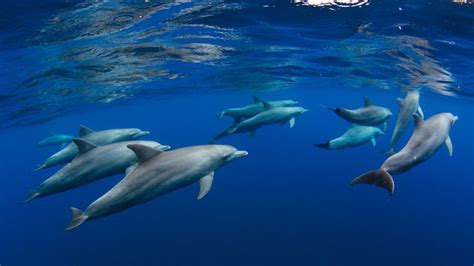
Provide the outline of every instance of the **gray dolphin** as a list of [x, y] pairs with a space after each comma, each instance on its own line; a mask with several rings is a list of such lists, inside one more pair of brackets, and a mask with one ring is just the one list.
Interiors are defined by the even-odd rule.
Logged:
[[351, 184], [361, 184], [359, 183], [372, 184], [384, 188], [393, 194], [394, 188], [394, 183], [392, 175], [402, 173], [427, 160], [445, 143], [451, 157], [453, 149], [451, 140], [449, 134], [452, 125], [457, 121], [458, 117], [450, 113], [441, 113], [431, 117], [425, 121], [416, 114], [413, 115], [415, 119], [415, 129], [410, 139], [403, 149], [389, 157], [382, 165], [379, 169], [364, 174], [354, 179]]
[[88, 206], [84, 212], [72, 207], [72, 220], [66, 230], [72, 229], [80, 225], [85, 221], [107, 216], [127, 209], [131, 207], [148, 201], [178, 189], [189, 185], [199, 180], [200, 188], [198, 199], [202, 198], [208, 193], [211, 188], [215, 170], [235, 159], [247, 155], [247, 151], [239, 151], [234, 147], [226, 145], [208, 145], [187, 147], [174, 150], [167, 152], [162, 152], [143, 145], [132, 144], [127, 146], [135, 152], [139, 160], [138, 166], [121, 181], [105, 194]]
[[[81, 124], [79, 134], [79, 138], [87, 141], [95, 145], [103, 145], [117, 142], [122, 141], [132, 140], [147, 135], [151, 132], [141, 130], [137, 128], [117, 129], [112, 129], [100, 131], [95, 131], [82, 125]], [[34, 170], [39, 170], [45, 168], [51, 167], [57, 165], [64, 164], [70, 162], [74, 158], [78, 151], [77, 144], [71, 143], [63, 149], [52, 155], [41, 165], [40, 165]]]
[[37, 144], [37, 146], [41, 147], [44, 146], [48, 146], [61, 145], [61, 147], [63, 147], [67, 144], [71, 142], [75, 137], [73, 136], [61, 134], [55, 134], [51, 132], [51, 136], [48, 137], [44, 139]]
[[[233, 118], [238, 121], [240, 121], [251, 117], [263, 111], [264, 111], [264, 107], [262, 103], [262, 100], [255, 96], [253, 96], [254, 104], [236, 108], [230, 108], [223, 111], [219, 113], [219, 117], [228, 116]], [[291, 100], [282, 100], [278, 101], [273, 101], [267, 102], [275, 107], [284, 107], [295, 106], [299, 102]]]
[[389, 149], [386, 153], [389, 154], [394, 154], [394, 148], [396, 144], [400, 138], [407, 127], [409, 122], [411, 120], [414, 113], [418, 112], [419, 115], [424, 119], [423, 112], [419, 104], [419, 99], [420, 95], [418, 91], [407, 92], [405, 99], [397, 98], [400, 108], [397, 119], [395, 127], [393, 132]]
[[43, 182], [30, 196], [25, 202], [30, 201], [38, 197], [42, 197], [76, 188], [101, 179], [110, 176], [122, 173], [126, 171], [130, 171], [138, 161], [134, 152], [126, 146], [133, 144], [138, 144], [161, 150], [166, 150], [171, 147], [152, 141], [126, 141], [109, 144], [102, 146], [97, 146], [84, 140], [78, 139], [73, 139], [79, 151], [77, 156], [69, 163]]
[[326, 108], [333, 111], [342, 118], [351, 123], [368, 126], [376, 126], [384, 123], [384, 131], [386, 131], [387, 126], [386, 121], [390, 118], [392, 114], [390, 110], [386, 108], [379, 106], [373, 105], [370, 101], [367, 96], [364, 96], [364, 107], [356, 109], [336, 108], [332, 108], [322, 105], [322, 107]]
[[248, 132], [254, 134], [256, 130], [261, 127], [266, 125], [279, 124], [283, 124], [289, 122], [291, 129], [295, 124], [295, 118], [308, 110], [301, 107], [274, 107], [269, 103], [262, 101], [265, 110], [252, 117], [242, 121], [237, 121], [231, 126], [222, 132], [216, 135], [211, 142], [212, 144], [217, 140], [230, 135], [237, 133], [241, 133]]
[[326, 142], [322, 144], [314, 144], [314, 146], [322, 148], [334, 150], [360, 146], [370, 141], [371, 141], [374, 146], [377, 144], [375, 138], [385, 133], [382, 130], [376, 127], [367, 126], [363, 126], [354, 124], [349, 127], [349, 128], [344, 134], [337, 138]]

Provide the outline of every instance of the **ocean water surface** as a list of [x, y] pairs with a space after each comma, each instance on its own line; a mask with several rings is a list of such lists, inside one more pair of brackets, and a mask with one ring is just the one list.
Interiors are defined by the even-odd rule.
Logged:
[[[312, 0], [295, 3], [286, 0], [248, 1], [59, 1], [4, 0], [0, 20], [0, 146], [2, 150], [0, 157], [0, 266], [59, 265], [371, 265], [474, 265], [474, 122], [474, 4], [469, 1], [351, 1], [316, 6]], [[232, 119], [218, 116], [223, 109], [251, 104], [255, 95], [266, 101], [292, 99], [309, 111], [297, 117], [293, 129], [287, 124], [264, 127], [251, 134], [236, 134], [217, 141], [248, 151], [249, 155], [216, 170], [212, 190], [204, 199], [197, 201], [198, 185], [194, 184], [111, 216], [88, 222], [71, 231], [64, 231], [71, 219], [70, 206], [83, 210], [122, 179], [121, 174], [62, 193], [22, 203], [37, 186], [63, 166], [34, 171], [35, 167], [58, 150], [59, 146], [35, 147], [52, 132], [77, 136], [81, 124], [96, 130], [119, 128], [138, 128], [152, 132], [143, 138], [178, 148], [209, 143], [216, 134], [232, 124]], [[449, 112], [460, 117], [449, 132], [455, 152], [451, 158], [444, 144], [429, 160], [405, 173], [394, 176], [395, 190], [393, 197], [379, 187], [364, 185], [350, 186], [352, 179], [370, 170], [377, 169], [387, 157], [383, 152], [389, 145], [399, 109], [396, 98], [404, 98], [409, 91], [420, 91], [420, 103], [426, 118], [442, 112]], [[363, 106], [363, 96], [368, 96], [373, 103], [389, 108], [392, 112], [385, 135], [379, 136], [375, 147], [369, 143], [355, 148], [331, 151], [312, 146], [341, 135], [351, 125], [321, 106], [358, 108]], [[412, 120], [395, 149], [400, 150], [412, 135], [414, 126]]]

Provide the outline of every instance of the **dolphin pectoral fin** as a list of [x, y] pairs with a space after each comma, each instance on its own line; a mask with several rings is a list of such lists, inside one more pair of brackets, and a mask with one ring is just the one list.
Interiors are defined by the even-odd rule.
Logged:
[[421, 106], [418, 106], [418, 107], [417, 111], [421, 118], [424, 119], [424, 114], [421, 108]]
[[60, 148], [63, 149], [67, 144], [67, 142], [64, 142], [62, 143]]
[[353, 185], [360, 184], [370, 184], [378, 186], [387, 190], [390, 194], [391, 195], [393, 195], [395, 185], [392, 177], [386, 170], [382, 169], [378, 169], [364, 174], [352, 180], [351, 184]]
[[37, 165], [37, 167], [32, 171], [38, 171], [47, 167], [46, 166], [45, 164], [39, 164], [41, 165]]
[[130, 166], [127, 168], [126, 168], [125, 172], [125, 176], [129, 175], [138, 165], [139, 164], [134, 164]]
[[385, 154], [390, 156], [394, 154], [395, 153], [393, 148], [389, 148], [391, 149], [387, 150], [384, 152]]
[[453, 147], [452, 142], [449, 136], [448, 136], [445, 142], [446, 145], [449, 153], [450, 158], [451, 157], [453, 153]]
[[401, 98], [397, 98], [397, 101], [400, 107], [403, 105], [404, 101], [405, 100]]
[[86, 215], [84, 215], [82, 211], [76, 208], [72, 207], [71, 208], [72, 214], [72, 218], [70, 223], [68, 227], [65, 229], [66, 231], [71, 230], [79, 226], [86, 221], [89, 217]]
[[371, 142], [374, 147], [376, 146], [376, 142], [375, 138], [373, 138], [372, 137]]
[[79, 136], [79, 137], [83, 137], [95, 131], [83, 125], [80, 125]]
[[130, 149], [135, 153], [136, 157], [137, 156], [139, 163], [141, 163], [150, 159], [162, 153], [163, 151], [155, 149], [154, 148], [139, 144], [130, 144], [126, 147]]
[[388, 127], [388, 126], [387, 122], [384, 122], [383, 127], [383, 132], [386, 132]]
[[293, 128], [295, 124], [296, 120], [295, 122], [295, 117], [294, 117], [289, 120], [290, 128]]
[[207, 175], [201, 178], [199, 181], [200, 188], [199, 193], [197, 199], [199, 200], [206, 196], [207, 194], [210, 190], [211, 189], [214, 175], [214, 172], [212, 172]]

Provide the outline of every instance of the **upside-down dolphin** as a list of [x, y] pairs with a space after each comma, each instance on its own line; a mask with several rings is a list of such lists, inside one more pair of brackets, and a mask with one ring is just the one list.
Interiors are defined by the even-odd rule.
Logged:
[[[81, 125], [79, 133], [79, 138], [87, 141], [95, 145], [103, 145], [121, 141], [124, 141], [136, 139], [140, 137], [148, 135], [150, 132], [141, 130], [136, 128], [118, 129], [112, 129], [99, 131], [95, 131], [91, 129]], [[34, 170], [39, 170], [44, 168], [51, 167], [57, 165], [64, 164], [70, 161], [74, 158], [78, 151], [77, 144], [71, 143], [63, 149], [52, 155], [41, 165], [40, 165]]]
[[211, 142], [212, 143], [224, 137], [237, 133], [241, 133], [248, 132], [254, 134], [257, 129], [261, 127], [266, 125], [279, 124], [284, 124], [288, 122], [291, 128], [295, 125], [295, 118], [300, 115], [308, 111], [308, 110], [301, 107], [275, 107], [270, 104], [266, 102], [262, 102], [265, 110], [252, 117], [242, 121], [236, 119], [235, 123], [225, 130], [215, 136]]
[[360, 146], [370, 141], [371, 141], [374, 146], [377, 144], [375, 138], [385, 133], [382, 130], [376, 127], [367, 126], [363, 126], [355, 124], [352, 124], [349, 128], [344, 134], [337, 138], [326, 142], [322, 144], [315, 144], [314, 146], [322, 148], [334, 150]]
[[[219, 113], [219, 117], [228, 116], [238, 120], [246, 119], [252, 117], [261, 112], [264, 111], [264, 107], [262, 103], [262, 100], [255, 96], [253, 96], [254, 104], [249, 105], [241, 107], [227, 109]], [[299, 102], [291, 100], [282, 100], [278, 101], [269, 101], [268, 103], [275, 107], [284, 107], [295, 106]]]
[[394, 183], [392, 175], [399, 174], [407, 171], [419, 164], [427, 160], [445, 143], [451, 157], [454, 149], [453, 148], [449, 133], [453, 124], [457, 121], [458, 117], [450, 113], [441, 113], [431, 117], [425, 121], [416, 114], [413, 115], [415, 119], [415, 129], [410, 139], [403, 149], [389, 157], [382, 165], [379, 169], [364, 174], [354, 179], [351, 184], [372, 184], [384, 188], [393, 194], [394, 188]]
[[62, 147], [71, 142], [75, 137], [73, 136], [61, 134], [55, 134], [51, 132], [51, 136], [48, 137], [44, 139], [37, 144], [37, 146], [41, 147], [44, 146], [50, 146], [59, 145]]
[[178, 189], [194, 183], [199, 180], [200, 190], [197, 198], [201, 199], [210, 191], [212, 184], [215, 170], [237, 158], [248, 155], [247, 151], [240, 151], [231, 146], [225, 145], [208, 145], [187, 147], [174, 150], [167, 152], [161, 152], [143, 145], [134, 144], [127, 146], [135, 152], [139, 160], [138, 166], [121, 181], [101, 197], [88, 206], [84, 212], [72, 207], [72, 220], [66, 230], [70, 230], [80, 225], [87, 220], [91, 220], [110, 215], [127, 209], [131, 207], [151, 200]]
[[153, 141], [126, 141], [109, 144], [101, 146], [97, 146], [84, 140], [74, 138], [74, 142], [78, 148], [78, 155], [69, 163], [43, 182], [30, 196], [25, 202], [31, 201], [35, 198], [62, 192], [99, 180], [106, 177], [122, 173], [126, 171], [130, 171], [138, 161], [134, 152], [126, 146], [136, 144], [142, 145], [159, 150], [166, 150], [171, 147]]
[[412, 91], [407, 93], [405, 99], [397, 98], [400, 108], [397, 119], [395, 127], [392, 135], [389, 150], [385, 153], [390, 154], [394, 154], [394, 148], [396, 144], [400, 138], [407, 127], [409, 122], [411, 120], [414, 113], [418, 112], [422, 119], [424, 119], [424, 115], [422, 110], [419, 104], [419, 99], [420, 95], [418, 91]]
[[332, 108], [322, 105], [322, 107], [326, 108], [333, 111], [342, 118], [351, 123], [368, 126], [376, 126], [384, 123], [384, 131], [386, 131], [387, 126], [386, 122], [392, 114], [390, 110], [384, 107], [374, 105], [370, 101], [367, 96], [364, 96], [364, 106], [360, 108], [356, 109], [336, 108]]

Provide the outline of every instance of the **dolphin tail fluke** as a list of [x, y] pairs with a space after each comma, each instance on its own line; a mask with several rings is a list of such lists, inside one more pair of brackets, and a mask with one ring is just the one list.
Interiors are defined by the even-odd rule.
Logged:
[[72, 218], [71, 222], [67, 228], [65, 229], [66, 231], [71, 230], [79, 226], [86, 221], [89, 217], [83, 214], [83, 212], [77, 208], [71, 207], [72, 214]]
[[360, 176], [352, 180], [351, 184], [353, 185], [360, 184], [370, 184], [378, 186], [387, 190], [390, 194], [391, 195], [393, 195], [395, 185], [392, 176], [386, 170], [382, 169], [378, 169], [378, 170], [371, 171]]
[[329, 141], [326, 142], [321, 144], [313, 144], [314, 146], [320, 148], [329, 149], [330, 145]]
[[331, 107], [330, 107], [320, 104], [320, 106], [327, 109], [332, 111], [336, 111], [336, 109]]
[[27, 203], [31, 201], [39, 196], [39, 193], [35, 191], [32, 191], [27, 199], [23, 201], [23, 203]]

